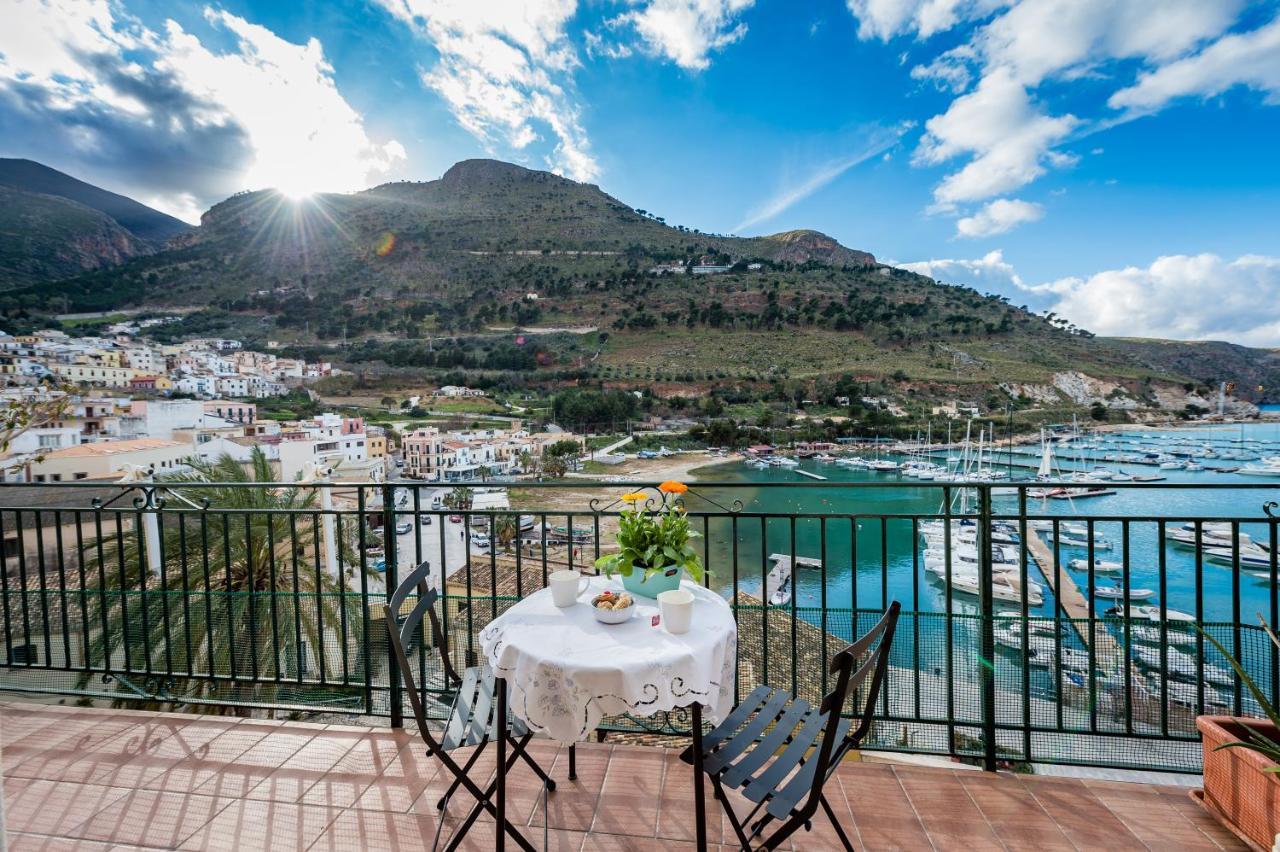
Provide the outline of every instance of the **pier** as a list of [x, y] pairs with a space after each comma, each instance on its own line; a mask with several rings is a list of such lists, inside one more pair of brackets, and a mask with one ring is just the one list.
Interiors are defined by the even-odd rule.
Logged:
[[815, 480], [826, 481], [827, 477], [811, 472], [800, 469], [795, 469], [794, 472], [798, 474]]
[[[1060, 585], [1054, 570], [1054, 559], [1049, 547], [1034, 530], [1028, 528], [1025, 537], [1027, 549], [1054, 595], [1057, 604], [1074, 623], [1092, 618], [1091, 606], [1064, 566], [1060, 573]], [[1104, 628], [1094, 631], [1096, 644], [1093, 655], [1099, 666], [1110, 673], [1119, 655], [1119, 646], [1108, 629]], [[1088, 632], [1075, 627], [1087, 651], [1089, 646]]]
[[794, 592], [793, 567], [822, 568], [821, 560], [808, 557], [794, 557], [780, 553], [773, 553], [768, 557], [773, 566], [766, 578], [764, 596], [766, 602], [771, 605], [780, 606], [789, 603]]

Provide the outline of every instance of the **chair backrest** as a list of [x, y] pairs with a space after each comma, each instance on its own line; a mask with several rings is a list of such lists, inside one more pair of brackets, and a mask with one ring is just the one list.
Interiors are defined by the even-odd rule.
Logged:
[[[447, 688], [454, 688], [462, 682], [451, 663], [447, 643], [435, 606], [440, 592], [428, 587], [427, 581], [430, 575], [430, 563], [425, 561], [408, 574], [392, 593], [388, 602], [382, 608], [383, 616], [405, 690], [408, 695], [421, 733], [428, 741], [432, 740], [426, 725], [424, 700], [406, 649], [412, 643], [415, 633], [421, 628], [424, 616], [429, 620], [431, 634], [431, 642], [439, 651]], [[402, 612], [405, 603], [416, 591], [418, 598], [406, 616]]]
[[[871, 679], [864, 694], [864, 702], [858, 714], [858, 726], [848, 734], [849, 745], [856, 747], [870, 730], [876, 702], [882, 689], [897, 621], [900, 614], [900, 602], [893, 601], [874, 627], [857, 640], [835, 655], [831, 663], [830, 672], [837, 675], [837, 686], [824, 699], [822, 706], [823, 711], [834, 710], [837, 715], [841, 714], [850, 694], [856, 694], [870, 675]], [[876, 647], [854, 672], [852, 666], [874, 646]], [[845, 681], [843, 693], [837, 694], [842, 677]]]
[[[854, 642], [834, 655], [828, 671], [835, 676], [835, 684], [822, 700], [819, 711], [826, 717], [825, 728], [813, 771], [812, 788], [804, 809], [810, 816], [817, 807], [822, 788], [832, 768], [849, 749], [857, 747], [870, 729], [876, 701], [883, 683], [891, 646], [900, 610], [900, 603], [894, 600], [874, 627]], [[869, 677], [870, 681], [858, 719], [858, 725], [841, 738], [838, 731], [847, 724], [843, 719], [844, 708], [850, 693], [855, 693]], [[869, 656], [854, 670], [855, 662], [869, 652]]]

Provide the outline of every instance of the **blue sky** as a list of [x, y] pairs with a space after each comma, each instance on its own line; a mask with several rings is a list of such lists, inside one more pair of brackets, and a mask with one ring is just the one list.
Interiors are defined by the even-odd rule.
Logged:
[[390, 179], [434, 179], [458, 159], [490, 155], [592, 182], [633, 205], [703, 231], [757, 234], [810, 226], [893, 263], [1059, 313], [1101, 333], [1224, 339], [1280, 348], [1280, 3], [1243, 0], [856, 0], [800, 3], [775, 0], [378, 0], [321, 3], [4, 0], [13, 24], [0, 31], [0, 155], [31, 157], [195, 221], [204, 208], [235, 191], [275, 184], [292, 193], [358, 190]]

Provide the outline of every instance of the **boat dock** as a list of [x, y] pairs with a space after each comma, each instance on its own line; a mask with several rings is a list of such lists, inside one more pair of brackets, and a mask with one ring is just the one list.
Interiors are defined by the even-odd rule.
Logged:
[[794, 472], [798, 474], [815, 480], [826, 481], [827, 477], [811, 472], [800, 469], [795, 469]]
[[822, 568], [821, 560], [808, 557], [794, 557], [780, 553], [773, 553], [768, 557], [773, 566], [766, 578], [764, 599], [768, 603], [777, 607], [789, 603], [793, 592], [793, 567]]
[[[1031, 555], [1046, 583], [1053, 593], [1058, 605], [1073, 622], [1088, 620], [1091, 616], [1090, 605], [1064, 566], [1059, 577], [1055, 577], [1053, 555], [1048, 546], [1034, 530], [1028, 529], [1026, 539], [1027, 552]], [[1096, 646], [1094, 650], [1099, 667], [1110, 672], [1119, 655], [1119, 646], [1110, 632], [1104, 627], [1095, 631]], [[1082, 631], [1076, 626], [1076, 631], [1087, 651], [1089, 643], [1088, 631]]]

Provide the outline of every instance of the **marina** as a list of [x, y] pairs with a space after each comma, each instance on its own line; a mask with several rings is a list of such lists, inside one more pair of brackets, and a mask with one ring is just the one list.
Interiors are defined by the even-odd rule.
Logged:
[[[1070, 428], [1020, 447], [995, 447], [976, 425], [963, 441], [932, 447], [926, 439], [796, 460], [797, 464], [733, 463], [700, 470], [701, 478], [740, 486], [706, 494], [723, 505], [740, 499], [745, 513], [765, 515], [731, 524], [720, 518], [706, 524], [706, 546], [712, 560], [730, 560], [736, 584], [760, 586], [762, 599], [815, 624], [831, 605], [871, 611], [892, 599], [923, 615], [912, 635], [904, 638], [899, 663], [978, 679], [980, 593], [976, 488], [986, 486], [992, 503], [992, 602], [1007, 622], [996, 636], [997, 679], [1050, 701], [1085, 701], [1125, 695], [1120, 722], [1139, 712], [1157, 720], [1196, 707], [1248, 707], [1251, 700], [1238, 683], [1214, 683], [1227, 663], [1190, 623], [1230, 625], [1279, 610], [1270, 545], [1276, 524], [1262, 510], [1271, 495], [1260, 478], [1218, 468], [1266, 463], [1280, 445], [1280, 423], [1264, 422], [1178, 429], [1093, 432]], [[1216, 634], [1228, 649], [1258, 648], [1249, 667], [1267, 690], [1274, 681], [1265, 645], [1251, 646], [1257, 628]], [[810, 486], [795, 483], [793, 473], [810, 471], [827, 478]], [[943, 654], [949, 622], [955, 651]], [[1190, 716], [1178, 716], [1180, 729], [1193, 733]], [[792, 574], [790, 552], [805, 569]]]

